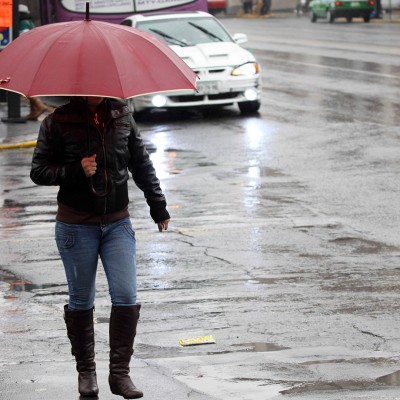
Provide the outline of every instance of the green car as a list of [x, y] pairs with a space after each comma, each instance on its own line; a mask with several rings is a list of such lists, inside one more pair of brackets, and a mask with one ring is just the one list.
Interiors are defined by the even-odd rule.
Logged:
[[317, 19], [323, 18], [327, 20], [328, 22], [333, 23], [336, 18], [343, 17], [349, 22], [351, 22], [353, 18], [361, 17], [365, 22], [369, 22], [371, 13], [375, 8], [375, 0], [312, 0], [309, 4], [311, 22], [316, 22]]

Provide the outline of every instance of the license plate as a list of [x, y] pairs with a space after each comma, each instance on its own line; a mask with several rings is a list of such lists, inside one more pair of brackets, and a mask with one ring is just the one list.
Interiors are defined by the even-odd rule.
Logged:
[[358, 2], [352, 2], [351, 5], [351, 7], [359, 7], [360, 5], [360, 3]]
[[213, 81], [209, 82], [197, 82], [197, 90], [199, 94], [218, 94], [219, 92], [219, 82], [217, 81]]

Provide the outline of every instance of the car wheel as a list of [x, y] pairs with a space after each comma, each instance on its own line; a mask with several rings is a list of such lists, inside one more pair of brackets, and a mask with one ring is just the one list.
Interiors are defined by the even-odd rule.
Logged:
[[326, 18], [329, 23], [333, 23], [334, 21], [334, 16], [333, 14], [329, 9], [326, 14]]
[[310, 20], [312, 23], [316, 22], [317, 18], [316, 14], [312, 11], [310, 13]]
[[364, 22], [366, 23], [370, 22], [370, 17], [371, 16], [367, 15], [363, 17]]
[[145, 121], [149, 116], [151, 111], [148, 109], [144, 109], [140, 111], [136, 111], [132, 114], [136, 122]]
[[349, 23], [353, 22], [352, 21], [352, 17], [346, 17], [346, 21]]
[[242, 102], [238, 103], [239, 108], [242, 114], [253, 114], [257, 113], [261, 105], [260, 101], [256, 101], [258, 100], [254, 101]]

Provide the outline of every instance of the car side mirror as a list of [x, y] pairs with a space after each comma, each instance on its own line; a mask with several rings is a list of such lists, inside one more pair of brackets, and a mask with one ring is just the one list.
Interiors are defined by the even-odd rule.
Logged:
[[248, 40], [247, 35], [242, 33], [237, 33], [233, 35], [233, 37], [234, 41], [238, 44], [242, 44], [247, 42]]

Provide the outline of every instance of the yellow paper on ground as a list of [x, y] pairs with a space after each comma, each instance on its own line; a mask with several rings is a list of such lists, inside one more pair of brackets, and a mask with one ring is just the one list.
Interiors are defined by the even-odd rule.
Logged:
[[180, 339], [180, 341], [179, 341], [182, 346], [190, 346], [208, 344], [216, 344], [216, 341], [212, 335], [208, 335], [206, 336], [198, 337], [194, 338], [184, 339]]

